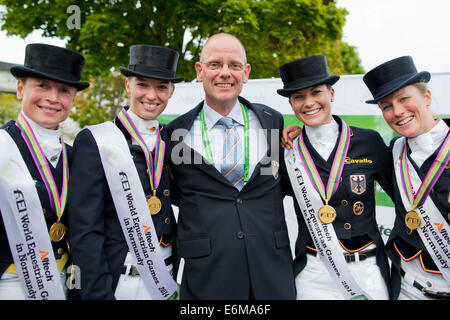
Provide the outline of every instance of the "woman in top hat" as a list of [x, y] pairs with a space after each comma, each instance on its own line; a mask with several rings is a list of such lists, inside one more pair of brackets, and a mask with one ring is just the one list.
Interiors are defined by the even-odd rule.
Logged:
[[[1, 214], [0, 219], [0, 299], [64, 299], [66, 292], [63, 268], [69, 259], [66, 244], [66, 210], [68, 172], [71, 147], [61, 140], [60, 124], [67, 118], [72, 107], [76, 93], [87, 88], [90, 83], [80, 82], [84, 61], [84, 57], [78, 53], [67, 49], [50, 45], [35, 43], [26, 46], [24, 66], [13, 66], [10, 71], [17, 80], [17, 96], [21, 103], [22, 108], [17, 121], [10, 121], [0, 129], [0, 148], [3, 152], [0, 157], [0, 193], [2, 197], [0, 201]], [[59, 278], [61, 272], [61, 281], [52, 281]]]
[[[128, 68], [120, 67], [122, 74], [126, 76], [125, 86], [130, 98], [130, 105], [123, 108], [114, 121], [84, 129], [77, 136], [74, 143], [72, 173], [69, 189], [74, 195], [69, 204], [70, 211], [69, 222], [73, 225], [69, 237], [74, 263], [81, 268], [81, 299], [125, 299], [129, 300], [166, 299], [176, 296], [173, 265], [174, 245], [176, 223], [170, 203], [170, 183], [169, 170], [166, 164], [170, 155], [170, 139], [163, 127], [158, 122], [157, 117], [165, 108], [174, 91], [174, 83], [185, 80], [175, 76], [179, 54], [175, 50], [149, 45], [132, 45], [130, 49], [130, 60]], [[154, 286], [158, 283], [166, 283], [165, 287]]]
[[329, 75], [326, 58], [322, 55], [314, 55], [292, 61], [280, 67], [279, 72], [284, 85], [283, 89], [277, 90], [278, 94], [289, 98], [289, 102], [296, 116], [304, 125], [298, 138], [293, 141], [291, 150], [286, 150], [285, 159], [292, 188], [295, 199], [294, 203], [299, 225], [299, 232], [295, 249], [296, 257], [294, 263], [296, 275], [297, 299], [389, 299], [389, 267], [382, 239], [378, 229], [375, 214], [375, 181], [379, 182], [382, 187], [390, 194], [391, 167], [387, 148], [379, 134], [372, 130], [348, 126], [341, 118], [331, 114], [331, 105], [335, 92], [331, 86], [339, 80], [339, 75]]
[[378, 105], [385, 120], [391, 128], [401, 136], [393, 139], [390, 144], [394, 166], [394, 197], [396, 216], [394, 226], [387, 243], [388, 254], [392, 261], [392, 289], [394, 298], [403, 299], [450, 299], [449, 249], [450, 191], [450, 152], [449, 119], [435, 119], [430, 109], [432, 97], [427, 85], [431, 76], [429, 72], [417, 72], [411, 56], [403, 56], [384, 63], [365, 74], [363, 80], [373, 95], [373, 99], [365, 102]]

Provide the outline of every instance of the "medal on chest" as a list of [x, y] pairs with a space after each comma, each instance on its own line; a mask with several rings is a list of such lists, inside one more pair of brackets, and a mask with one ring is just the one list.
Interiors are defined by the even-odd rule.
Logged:
[[407, 150], [406, 139], [405, 139], [399, 159], [399, 171], [401, 183], [403, 191], [407, 196], [412, 209], [406, 213], [404, 221], [408, 229], [408, 235], [419, 228], [422, 222], [421, 215], [417, 212], [417, 208], [423, 204], [444, 170], [450, 159], [450, 134], [448, 134], [433, 163], [426, 174], [417, 191], [418, 192], [414, 192], [410, 176], [407, 155]]
[[303, 129], [299, 139], [298, 147], [299, 153], [303, 160], [308, 176], [316, 190], [317, 190], [325, 204], [325, 205], [318, 209], [318, 217], [322, 224], [326, 224], [333, 223], [337, 216], [337, 212], [329, 203], [329, 201], [338, 188], [348, 150], [349, 149], [351, 132], [349, 127], [342, 120], [342, 131], [340, 135], [338, 146], [331, 169], [326, 189], [325, 188], [319, 173], [306, 146], [304, 139], [304, 131]]
[[160, 128], [156, 128], [156, 142], [154, 156], [152, 156], [151, 152], [132, 120], [127, 113], [125, 109], [122, 109], [118, 116], [118, 118], [130, 135], [138, 144], [144, 153], [146, 161], [150, 187], [152, 194], [146, 197], [150, 214], [155, 215], [159, 213], [162, 207], [162, 202], [156, 195], [156, 191], [160, 183], [162, 175], [165, 151], [165, 144], [160, 135]]
[[59, 192], [57, 186], [49, 166], [49, 164], [41, 148], [31, 127], [25, 117], [20, 112], [16, 124], [19, 129], [37, 168], [43, 181], [48, 193], [52, 209], [55, 211], [58, 220], [50, 227], [49, 234], [51, 241], [58, 242], [62, 240], [66, 232], [67, 228], [61, 221], [62, 216], [66, 207], [68, 191], [69, 169], [68, 158], [66, 148], [64, 143], [61, 138], [62, 151], [63, 171], [61, 194]]

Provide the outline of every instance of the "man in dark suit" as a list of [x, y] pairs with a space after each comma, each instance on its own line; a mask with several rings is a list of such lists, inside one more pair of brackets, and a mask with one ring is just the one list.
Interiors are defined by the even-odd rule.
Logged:
[[295, 290], [291, 250], [284, 216], [283, 195], [280, 170], [281, 151], [279, 145], [279, 132], [283, 127], [283, 119], [280, 113], [262, 104], [254, 104], [239, 96], [249, 76], [250, 66], [246, 60], [245, 49], [239, 40], [231, 35], [222, 33], [210, 37], [203, 48], [200, 61], [196, 63], [197, 78], [204, 86], [205, 100], [190, 111], [170, 123], [167, 128], [172, 135], [173, 148], [171, 162], [175, 183], [172, 195], [179, 208], [178, 242], [180, 255], [185, 261], [181, 286], [181, 299], [295, 299]]

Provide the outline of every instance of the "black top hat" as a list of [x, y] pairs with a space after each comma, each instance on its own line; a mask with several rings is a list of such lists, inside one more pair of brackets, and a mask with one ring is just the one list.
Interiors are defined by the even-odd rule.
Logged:
[[34, 77], [48, 79], [74, 86], [79, 90], [83, 90], [89, 87], [89, 82], [79, 82], [81, 76], [85, 61], [84, 57], [80, 54], [74, 51], [64, 48], [56, 46], [38, 43], [26, 45], [25, 57], [23, 66], [19, 65], [11, 67], [10, 72], [17, 78]]
[[428, 82], [431, 76], [429, 72], [425, 71], [418, 73], [411, 57], [409, 56], [403, 56], [384, 63], [371, 70], [364, 75], [363, 80], [371, 92], [374, 99], [366, 101], [366, 103], [377, 104], [379, 100], [408, 85], [419, 82]]
[[175, 77], [177, 64], [179, 56], [177, 51], [167, 48], [157, 46], [140, 44], [130, 46], [130, 56], [128, 68], [120, 67], [120, 71], [126, 76], [138, 76], [170, 81], [175, 83], [184, 81], [184, 78], [180, 77]]
[[292, 61], [283, 65], [279, 69], [279, 73], [284, 85], [283, 89], [278, 89], [277, 93], [288, 98], [292, 93], [302, 89], [322, 84], [328, 84], [332, 85], [338, 81], [340, 77], [339, 75], [329, 75], [326, 57], [323, 55], [313, 55]]

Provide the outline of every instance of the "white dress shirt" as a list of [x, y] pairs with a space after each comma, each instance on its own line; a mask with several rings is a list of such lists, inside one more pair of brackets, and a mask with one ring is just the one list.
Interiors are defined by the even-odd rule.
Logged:
[[411, 150], [410, 156], [419, 167], [421, 167], [425, 161], [429, 157], [433, 154], [436, 149], [440, 146], [446, 137], [449, 129], [445, 122], [443, 120], [439, 120], [431, 130], [423, 134], [413, 138], [408, 138], [408, 144]]
[[[143, 139], [150, 151], [154, 150], [156, 143], [156, 130], [159, 124], [157, 120], [146, 120], [141, 118], [135, 114], [129, 109], [127, 112], [132, 120]], [[138, 144], [133, 138], [132, 140], [132, 144]]]
[[60, 126], [55, 130], [44, 128], [32, 120], [23, 113], [24, 118], [28, 121], [45, 156], [49, 161], [53, 167], [56, 167], [60, 157], [62, 149], [60, 138], [61, 137]]
[[330, 123], [321, 125], [316, 127], [304, 126], [309, 140], [314, 148], [326, 162], [331, 153], [335, 146], [337, 139], [339, 135], [339, 126], [334, 117]]
[[[264, 156], [268, 150], [267, 139], [267, 130], [263, 130], [259, 121], [256, 115], [251, 109], [247, 108], [249, 121], [249, 145], [250, 149], [249, 156], [249, 178], [250, 178], [257, 164]], [[203, 108], [204, 112], [207, 131], [215, 167], [220, 173], [223, 154], [223, 127], [219, 125], [216, 126], [217, 121], [223, 117], [204, 102]], [[186, 144], [207, 159], [205, 149], [203, 143], [200, 122], [200, 116], [198, 115], [195, 120], [191, 129], [184, 139]], [[238, 100], [233, 108], [227, 116], [232, 118], [239, 123], [237, 130], [242, 142], [242, 147], [245, 148], [244, 137], [244, 121], [240, 103]]]

